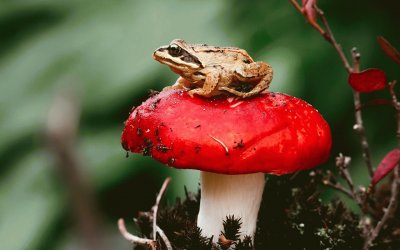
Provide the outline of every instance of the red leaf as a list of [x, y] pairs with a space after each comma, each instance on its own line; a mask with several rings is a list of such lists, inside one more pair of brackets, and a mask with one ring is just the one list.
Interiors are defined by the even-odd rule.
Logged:
[[372, 68], [363, 71], [359, 73], [351, 73], [349, 76], [348, 82], [355, 91], [362, 92], [371, 92], [379, 90], [384, 88], [387, 82], [385, 73], [384, 71], [379, 69]]
[[315, 4], [316, 6], [317, 0], [302, 0], [303, 12], [307, 19], [310, 23], [316, 23], [316, 9], [314, 8]]
[[384, 37], [380, 36], [376, 38], [379, 44], [386, 54], [394, 61], [398, 64], [400, 64], [400, 55], [399, 51], [388, 42]]
[[380, 181], [383, 178], [392, 170], [396, 167], [399, 162], [400, 158], [400, 149], [396, 148], [388, 153], [382, 160], [379, 164], [373, 176], [372, 180], [372, 184], [374, 185]]

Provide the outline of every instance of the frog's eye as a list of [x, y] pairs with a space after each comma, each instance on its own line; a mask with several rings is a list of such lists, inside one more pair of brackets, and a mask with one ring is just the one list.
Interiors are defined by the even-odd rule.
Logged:
[[168, 47], [168, 51], [170, 55], [176, 57], [181, 55], [182, 54], [182, 50], [181, 47], [177, 46], [179, 45], [173, 44]]

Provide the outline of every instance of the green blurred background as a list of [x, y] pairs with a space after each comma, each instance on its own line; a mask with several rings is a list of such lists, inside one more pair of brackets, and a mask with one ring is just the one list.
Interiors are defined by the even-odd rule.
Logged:
[[[118, 233], [116, 220], [122, 216], [131, 225], [131, 219], [139, 211], [149, 211], [162, 182], [168, 176], [172, 176], [172, 182], [168, 191], [167, 202], [172, 204], [174, 197], [183, 195], [183, 187], [196, 192], [198, 185], [198, 172], [188, 170], [177, 170], [165, 167], [148, 157], [132, 154], [128, 159], [120, 145], [120, 134], [131, 107], [146, 99], [149, 89], [160, 90], [178, 77], [166, 67], [154, 61], [151, 56], [154, 49], [176, 38], [183, 38], [190, 42], [226, 46], [237, 46], [246, 49], [255, 59], [268, 62], [274, 67], [275, 75], [271, 90], [287, 93], [302, 98], [318, 109], [331, 125], [334, 143], [331, 158], [323, 167], [332, 168], [335, 156], [340, 152], [353, 157], [351, 169], [358, 184], [366, 184], [366, 172], [362, 161], [358, 139], [351, 128], [354, 122], [352, 96], [345, 71], [333, 49], [313, 30], [309, 27], [288, 1], [275, 0], [255, 1], [185, 1], [181, 0], [161, 1], [103, 1], [58, 1], [50, 0], [20, 1], [0, 0], [0, 249], [86, 249], [82, 239], [82, 226], [74, 215], [74, 198], [64, 170], [57, 163], [46, 139], [46, 126], [50, 110], [58, 96], [73, 92], [80, 109], [80, 126], [73, 147], [80, 159], [78, 169], [82, 178], [87, 181], [97, 215], [98, 231], [102, 232], [101, 242], [104, 249], [132, 249]], [[342, 1], [320, 1], [319, 6], [324, 9], [337, 39], [347, 52], [356, 44], [362, 55], [362, 68], [379, 67], [386, 71], [389, 79], [400, 79], [398, 67], [387, 58], [376, 43], [376, 36], [383, 35], [396, 46], [400, 48], [400, 3], [396, 0], [368, 1]], [[394, 113], [389, 107], [372, 107], [365, 110], [365, 124], [371, 145], [373, 164], [377, 164], [384, 154], [396, 145]], [[387, 90], [362, 96], [363, 101], [379, 97], [388, 97]], [[328, 192], [326, 198], [336, 195]]]

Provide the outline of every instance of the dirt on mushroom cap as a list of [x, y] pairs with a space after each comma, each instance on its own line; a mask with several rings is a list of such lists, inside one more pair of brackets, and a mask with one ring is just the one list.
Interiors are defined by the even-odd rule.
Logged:
[[217, 98], [190, 97], [185, 90], [168, 90], [148, 99], [133, 111], [126, 122], [121, 141], [124, 148], [128, 151], [149, 155], [165, 164], [178, 168], [187, 168], [226, 174], [238, 174], [260, 172], [276, 174], [280, 175], [314, 167], [327, 160], [331, 146], [331, 136], [329, 126], [318, 111], [303, 100], [281, 93], [267, 93], [245, 100], [224, 96]]

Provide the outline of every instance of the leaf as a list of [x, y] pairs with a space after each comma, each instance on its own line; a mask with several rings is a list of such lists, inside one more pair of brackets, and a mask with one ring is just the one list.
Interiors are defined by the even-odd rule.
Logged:
[[382, 160], [379, 164], [373, 176], [372, 181], [371, 181], [373, 185], [377, 184], [380, 180], [384, 178], [388, 173], [396, 167], [399, 162], [400, 158], [400, 149], [396, 148], [389, 152]]
[[359, 73], [351, 73], [349, 76], [348, 82], [355, 91], [362, 92], [371, 92], [379, 90], [384, 88], [387, 82], [385, 72], [382, 70], [374, 68], [372, 68], [363, 71]]
[[380, 36], [376, 38], [378, 42], [381, 47], [388, 56], [389, 57], [398, 64], [400, 64], [400, 55], [399, 51], [388, 42], [384, 37]]
[[310, 23], [316, 23], [316, 9], [314, 8], [315, 4], [316, 6], [317, 0], [302, 0], [303, 12], [307, 19]]

